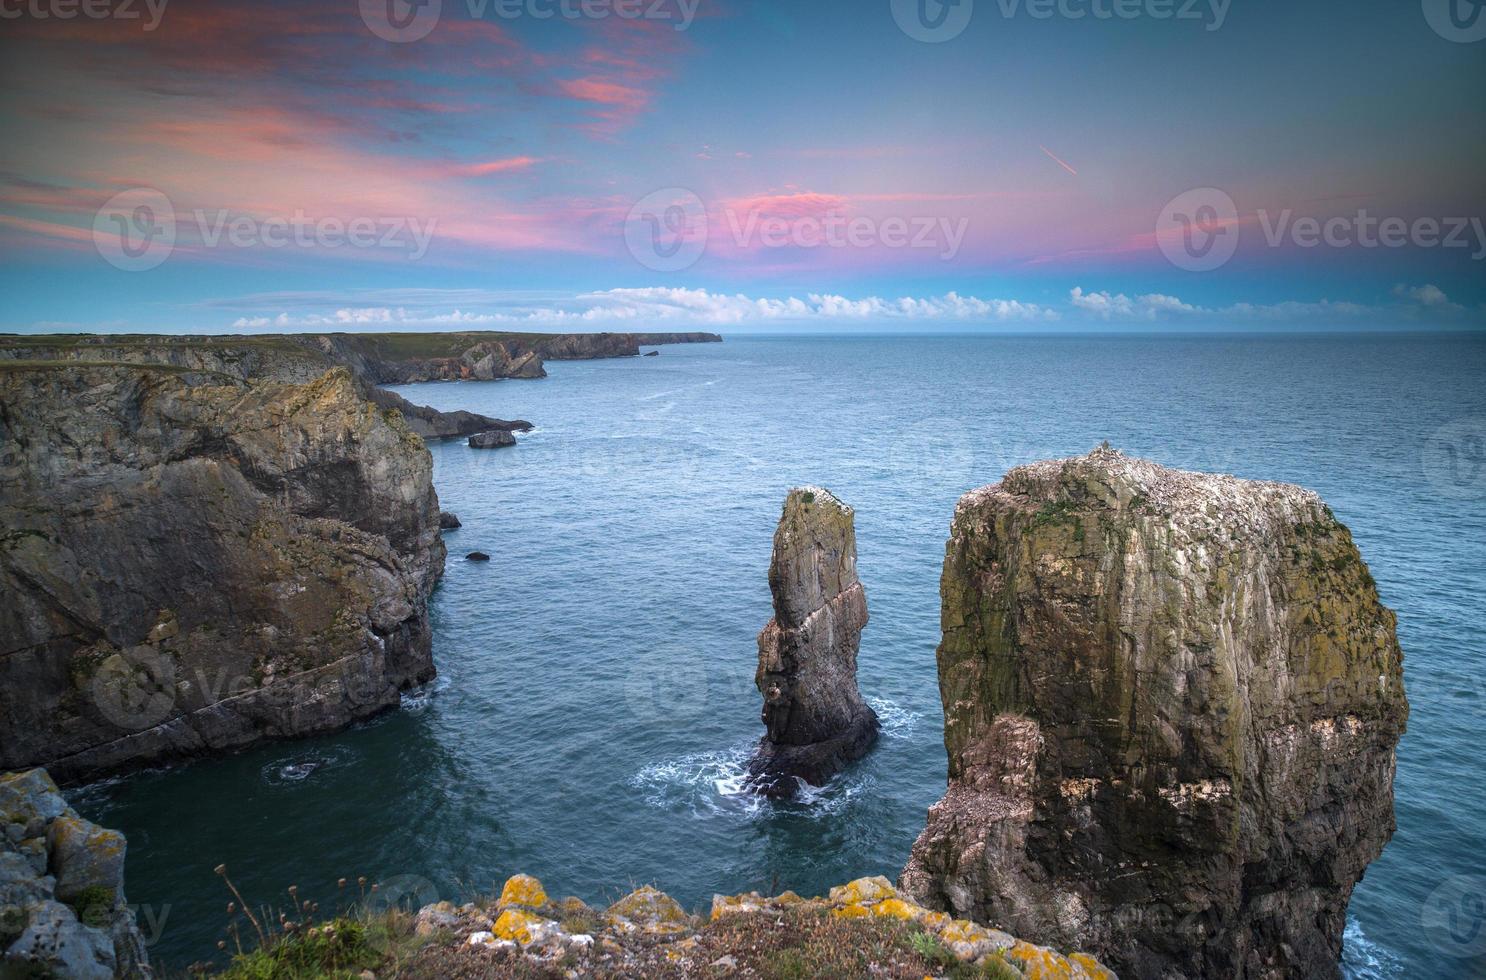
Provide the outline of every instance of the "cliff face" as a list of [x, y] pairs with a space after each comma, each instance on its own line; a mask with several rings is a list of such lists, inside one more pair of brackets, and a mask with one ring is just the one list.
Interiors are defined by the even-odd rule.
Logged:
[[868, 619], [865, 591], [857, 577], [853, 511], [826, 490], [803, 487], [789, 492], [775, 536], [769, 575], [775, 615], [760, 634], [756, 684], [764, 699], [763, 719], [767, 732], [751, 765], [751, 786], [770, 796], [791, 796], [797, 790], [797, 778], [818, 786], [849, 762], [864, 756], [875, 740], [880, 726], [875, 713], [861, 698], [856, 679], [858, 642]]
[[51, 368], [15, 365], [0, 369], [0, 734], [0, 769], [45, 765], [66, 781], [142, 764], [230, 749], [259, 739], [329, 731], [399, 703], [399, 691], [433, 677], [426, 600], [445, 562], [430, 454], [399, 416], [365, 402], [349, 372], [339, 368], [308, 384], [190, 385], [179, 371], [115, 366]]
[[45, 770], [0, 774], [0, 975], [11, 977], [64, 977], [70, 980], [111, 980], [115, 977], [143, 978], [151, 975], [144, 942], [124, 894], [125, 841], [122, 835], [85, 821], [67, 805]]
[[1088, 948], [1126, 977], [1336, 977], [1350, 891], [1392, 834], [1394, 751], [1408, 715], [1393, 615], [1383, 606], [1349, 533], [1314, 494], [1292, 486], [1176, 472], [1102, 448], [1085, 457], [1018, 468], [999, 484], [967, 494], [957, 507], [942, 576], [943, 639], [938, 655], [950, 780], [902, 875], [901, 886], [920, 901], [1049, 943]]

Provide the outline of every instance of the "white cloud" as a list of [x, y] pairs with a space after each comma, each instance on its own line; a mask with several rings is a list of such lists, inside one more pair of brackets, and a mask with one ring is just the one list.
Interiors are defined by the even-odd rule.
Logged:
[[1453, 303], [1443, 291], [1433, 284], [1427, 284], [1415, 287], [1410, 287], [1400, 283], [1393, 288], [1393, 295], [1400, 299], [1412, 301], [1426, 307], [1440, 309], [1457, 310], [1464, 309], [1460, 305]]
[[1061, 321], [1181, 322], [1185, 321], [1346, 322], [1448, 321], [1468, 313], [1435, 285], [1398, 286], [1392, 290], [1393, 302], [1374, 305], [1328, 299], [1207, 307], [1164, 293], [1134, 294], [1072, 287], [1064, 307], [1011, 299], [984, 299], [955, 292], [919, 297], [851, 297], [827, 292], [774, 298], [673, 287], [618, 288], [584, 293], [504, 292], [474, 289], [402, 289], [264, 294], [210, 302], [202, 305], [239, 314], [231, 326], [240, 330], [333, 329], [523, 329], [568, 331], [763, 325], [880, 323], [1045, 324]]
[[553, 326], [569, 328], [608, 323], [623, 324], [639, 321], [673, 324], [680, 321], [702, 325], [733, 325], [764, 322], [802, 322], [872, 320], [956, 320], [981, 322], [1050, 321], [1058, 319], [1057, 312], [1034, 303], [997, 299], [985, 300], [952, 292], [934, 297], [886, 299], [878, 297], [855, 299], [833, 294], [808, 294], [803, 298], [772, 299], [673, 287], [617, 288], [583, 294], [547, 305], [515, 305], [506, 309], [478, 312], [455, 309], [447, 312], [403, 306], [342, 307], [332, 312], [244, 316], [232, 323], [238, 329], [281, 327], [343, 328], [372, 325], [393, 326]]
[[1086, 293], [1081, 287], [1074, 287], [1070, 292], [1070, 301], [1074, 307], [1104, 319], [1125, 318], [1154, 319], [1163, 314], [1182, 314], [1200, 312], [1200, 308], [1188, 304], [1175, 297], [1162, 294], [1146, 294], [1132, 298], [1122, 293], [1113, 295], [1107, 291]]

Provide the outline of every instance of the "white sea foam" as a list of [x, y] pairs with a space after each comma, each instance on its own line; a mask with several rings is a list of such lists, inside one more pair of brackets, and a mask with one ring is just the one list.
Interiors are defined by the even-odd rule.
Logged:
[[881, 727], [881, 735], [886, 738], [901, 739], [911, 738], [921, 715], [904, 708], [895, 701], [887, 698], [875, 697], [866, 697], [866, 701], [877, 714]]
[[767, 812], [773, 807], [798, 809], [809, 817], [822, 817], [837, 813], [876, 782], [873, 778], [855, 769], [848, 770], [818, 787], [801, 782], [798, 795], [791, 801], [772, 801], [746, 790], [747, 765], [757, 743], [751, 740], [726, 750], [691, 754], [647, 765], [631, 778], [630, 784], [644, 792], [646, 802], [661, 809], [684, 812], [697, 816], [728, 814], [750, 817]]
[[1356, 919], [1349, 918], [1344, 933], [1344, 945], [1342, 970], [1345, 980], [1392, 980], [1405, 975], [1403, 964], [1399, 957], [1384, 947], [1368, 939]]

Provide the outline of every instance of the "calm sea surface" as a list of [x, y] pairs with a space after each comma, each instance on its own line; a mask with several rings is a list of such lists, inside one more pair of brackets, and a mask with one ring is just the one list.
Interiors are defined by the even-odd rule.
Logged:
[[[1019, 463], [1086, 452], [1102, 440], [1169, 465], [1295, 482], [1318, 490], [1352, 530], [1398, 620], [1413, 714], [1398, 755], [1397, 835], [1354, 896], [1347, 965], [1353, 978], [1486, 975], [1481, 960], [1448, 959], [1427, 902], [1456, 875], [1486, 876], [1486, 802], [1482, 763], [1486, 713], [1486, 457], [1486, 340], [1347, 336], [1322, 338], [816, 337], [731, 338], [723, 345], [664, 347], [659, 358], [550, 364], [547, 380], [410, 386], [400, 390], [413, 401], [537, 423], [515, 449], [480, 453], [456, 441], [433, 446], [440, 500], [463, 520], [432, 607], [439, 680], [395, 713], [342, 734], [92, 786], [73, 795], [87, 816], [129, 834], [128, 889], [148, 932], [164, 924], [152, 955], [176, 969], [215, 953], [228, 897], [211, 868], [224, 861], [251, 901], [277, 901], [290, 883], [330, 904], [336, 878], [365, 875], [425, 901], [483, 893], [517, 870], [541, 876], [550, 891], [600, 902], [647, 881], [698, 907], [716, 891], [793, 889], [808, 894], [863, 874], [896, 875], [946, 778], [934, 657], [939, 632], [937, 583], [955, 499]], [[766, 572], [773, 529], [787, 488], [823, 483], [856, 508], [860, 567], [872, 617], [861, 644], [860, 685], [885, 722], [885, 738], [868, 759], [805, 802], [769, 805], [735, 793], [741, 766], [759, 732], [755, 636], [771, 614]], [[1449, 883], [1464, 916], [1486, 895], [1485, 876]], [[472, 549], [495, 556], [489, 565], [461, 560]]]

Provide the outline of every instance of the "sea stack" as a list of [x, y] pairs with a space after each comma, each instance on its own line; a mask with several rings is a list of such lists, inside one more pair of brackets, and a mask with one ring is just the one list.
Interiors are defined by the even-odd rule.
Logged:
[[760, 634], [756, 684], [764, 700], [762, 718], [767, 730], [751, 763], [749, 785], [763, 795], [788, 799], [797, 792], [801, 780], [810, 785], [821, 785], [850, 762], [863, 757], [876, 740], [880, 722], [861, 697], [856, 680], [858, 644], [868, 618], [865, 593], [856, 573], [856, 548], [853, 510], [825, 489], [804, 486], [788, 493], [774, 538], [769, 577], [775, 615]]
[[1338, 977], [1346, 908], [1352, 889], [1393, 833], [1395, 747], [1408, 717], [1395, 624], [1347, 530], [1315, 494], [1295, 486], [1173, 471], [1105, 447], [1083, 457], [1017, 468], [1000, 483], [965, 495], [956, 510], [942, 576], [942, 641], [937, 654], [950, 782], [913, 849], [900, 886], [924, 905], [993, 924], [1040, 942], [1087, 948], [1124, 977]]

